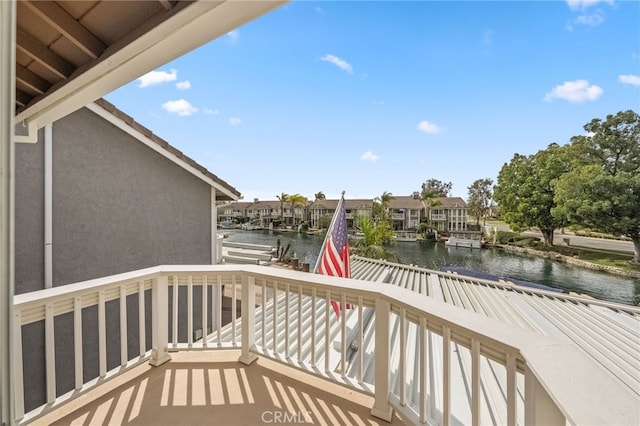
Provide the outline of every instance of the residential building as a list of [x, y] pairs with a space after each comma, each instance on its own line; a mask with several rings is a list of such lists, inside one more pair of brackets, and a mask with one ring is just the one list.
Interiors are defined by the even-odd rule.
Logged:
[[467, 231], [467, 207], [465, 201], [459, 197], [440, 197], [435, 199], [435, 206], [429, 210], [429, 220], [433, 228], [438, 231], [447, 233], [452, 232], [462, 232]]
[[[337, 200], [317, 199], [308, 206], [310, 226], [313, 228], [322, 228], [321, 222], [324, 221], [328, 223], [332, 218], [339, 201]], [[355, 229], [355, 219], [359, 216], [364, 216], [371, 217], [373, 208], [373, 200], [369, 199], [345, 199], [345, 209], [347, 220], [347, 225], [349, 229]]]
[[414, 230], [418, 228], [420, 223], [421, 218], [424, 214], [424, 204], [420, 197], [418, 192], [414, 192], [411, 196], [392, 196], [390, 199], [389, 206], [393, 229], [397, 231], [404, 230]]
[[240, 201], [232, 202], [219, 206], [217, 211], [218, 217], [218, 221], [221, 222], [225, 220], [237, 220], [241, 221], [248, 216], [246, 210], [249, 206], [253, 204], [252, 202]]

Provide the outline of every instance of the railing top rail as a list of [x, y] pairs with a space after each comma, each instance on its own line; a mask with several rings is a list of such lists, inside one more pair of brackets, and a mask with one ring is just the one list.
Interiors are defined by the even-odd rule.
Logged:
[[524, 361], [569, 421], [575, 424], [617, 424], [638, 423], [638, 400], [618, 383], [597, 364], [571, 344], [562, 342], [521, 329], [427, 297], [416, 298], [414, 292], [403, 288], [384, 284], [352, 279], [345, 279], [278, 268], [253, 265], [164, 265], [15, 296], [14, 305], [16, 309], [45, 303], [115, 285], [173, 275], [194, 275], [216, 273], [245, 275], [308, 287], [313, 287], [373, 299], [383, 299], [391, 304], [392, 310], [406, 309], [407, 313], [427, 318], [427, 323], [451, 329], [453, 340], [466, 346], [472, 338], [485, 346]]

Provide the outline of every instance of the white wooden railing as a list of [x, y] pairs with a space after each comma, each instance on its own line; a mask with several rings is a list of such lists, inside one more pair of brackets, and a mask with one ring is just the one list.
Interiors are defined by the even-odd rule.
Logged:
[[[624, 424], [634, 422], [637, 401], [598, 365], [571, 344], [555, 341], [434, 300], [395, 286], [251, 265], [207, 265], [203, 266], [162, 266], [15, 296], [13, 354], [16, 360], [23, 359], [23, 331], [29, 324], [44, 322], [44, 356], [46, 367], [43, 394], [47, 397], [42, 406], [25, 408], [25, 374], [19, 361], [14, 372], [14, 404], [18, 422], [25, 422], [56, 407], [110, 377], [147, 360], [154, 366], [169, 361], [174, 350], [206, 350], [233, 347], [242, 349], [239, 361], [249, 364], [261, 354], [370, 393], [374, 396], [373, 415], [389, 420], [394, 409], [407, 421], [416, 423], [435, 422], [446, 425], [452, 423], [452, 345], [470, 350], [471, 367], [470, 399], [472, 424], [480, 424], [483, 386], [479, 363], [489, 361], [502, 367], [506, 376], [506, 424], [547, 424]], [[73, 330], [61, 330], [73, 335], [75, 387], [63, 393], [57, 390], [56, 374], [72, 374], [56, 370], [56, 338], [55, 318], [72, 314]], [[83, 309], [97, 307], [98, 355], [98, 377], [83, 378]], [[419, 354], [419, 369], [414, 373], [418, 384], [418, 404], [411, 404], [407, 395], [408, 359], [416, 359], [412, 350]], [[349, 375], [346, 355], [348, 338], [356, 335], [356, 374]], [[108, 349], [118, 339], [120, 343], [119, 366], [108, 371]], [[222, 327], [222, 290], [231, 298], [231, 324]], [[364, 381], [363, 362], [366, 355], [375, 357], [374, 381]], [[429, 376], [429, 357], [439, 352], [442, 376]], [[355, 306], [337, 320], [331, 306], [331, 300]], [[365, 319], [375, 317], [375, 338], [367, 341], [364, 335]], [[406, 331], [410, 327], [418, 331], [417, 347], [407, 349]], [[524, 382], [524, 412], [518, 412], [518, 382]], [[136, 329], [139, 349], [131, 355], [129, 332]], [[331, 361], [335, 337], [340, 341], [338, 368]], [[118, 323], [119, 339], [106, 335], [109, 322]], [[109, 315], [108, 303], [119, 306], [117, 314]], [[391, 326], [395, 321], [399, 326], [398, 339]], [[435, 340], [440, 343], [436, 351], [428, 351]], [[152, 345], [146, 345], [147, 333], [151, 333]], [[241, 301], [241, 313], [235, 309], [239, 297]], [[256, 307], [256, 296], [262, 297], [261, 306]], [[150, 307], [152, 323], [145, 321]], [[433, 389], [437, 389], [438, 401], [434, 398]], [[391, 353], [401, 354], [392, 360]]]

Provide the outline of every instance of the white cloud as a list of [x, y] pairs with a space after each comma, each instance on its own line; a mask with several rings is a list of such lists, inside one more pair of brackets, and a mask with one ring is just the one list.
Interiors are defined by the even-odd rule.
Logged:
[[331, 54], [328, 54], [323, 57], [319, 59], [322, 61], [328, 62], [332, 63], [341, 69], [350, 74], [354, 73], [353, 72], [353, 69], [351, 65], [346, 61], [338, 57]]
[[379, 156], [375, 154], [371, 151], [366, 151], [361, 157], [361, 159], [366, 161], [375, 162], [379, 160], [380, 158]]
[[601, 10], [597, 10], [591, 14], [586, 14], [580, 15], [573, 20], [573, 24], [582, 25], [586, 25], [595, 27], [603, 23], [605, 19], [604, 18], [604, 14]]
[[595, 5], [599, 3], [606, 3], [610, 5], [614, 5], [614, 0], [567, 0], [568, 6], [573, 10], [583, 10]]
[[423, 120], [417, 125], [417, 129], [422, 132], [424, 133], [431, 134], [436, 134], [440, 133], [445, 130], [444, 129], [435, 124], [425, 120]]
[[227, 34], [227, 38], [228, 36], [230, 40], [234, 42], [238, 40], [239, 36], [239, 34], [238, 30], [233, 30], [228, 33]]
[[628, 75], [620, 75], [618, 78], [621, 83], [627, 84], [635, 86], [640, 86], [640, 76], [630, 74]]
[[214, 110], [215, 109], [204, 108], [203, 112], [208, 115], [218, 115], [220, 111], [216, 109]]
[[191, 86], [191, 85], [190, 81], [186, 80], [181, 82], [176, 83], [176, 87], [181, 90], [186, 90], [190, 88]]
[[179, 116], [189, 116], [199, 111], [194, 107], [187, 101], [183, 99], [178, 100], [165, 102], [162, 106], [167, 112], [175, 114]]
[[549, 102], [555, 99], [562, 99], [572, 103], [581, 103], [587, 101], [593, 101], [600, 97], [603, 93], [603, 89], [596, 85], [590, 85], [587, 80], [578, 79], [578, 80], [565, 82], [561, 85], [555, 86], [549, 93], [545, 94], [544, 101]]
[[320, 7], [316, 7], [315, 10], [316, 13], [320, 14], [324, 14], [324, 10]]
[[239, 118], [235, 117], [231, 117], [230, 119], [229, 117], [229, 123], [234, 126], [236, 126], [242, 123], [242, 120]]
[[369, 102], [373, 105], [384, 105], [385, 103], [385, 101], [383, 100], [372, 100]]
[[143, 88], [150, 86], [164, 83], [174, 81], [177, 79], [177, 70], [171, 68], [170, 72], [160, 71], [152, 71], [144, 75], [137, 79], [139, 83], [138, 87]]

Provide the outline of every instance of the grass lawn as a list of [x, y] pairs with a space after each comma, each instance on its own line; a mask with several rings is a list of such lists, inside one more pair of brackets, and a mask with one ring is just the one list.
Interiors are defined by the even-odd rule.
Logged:
[[569, 256], [573, 256], [585, 261], [601, 265], [631, 270], [640, 272], [640, 265], [632, 265], [628, 262], [633, 258], [631, 254], [608, 251], [597, 250], [574, 247], [554, 246], [553, 250], [561, 254]]

